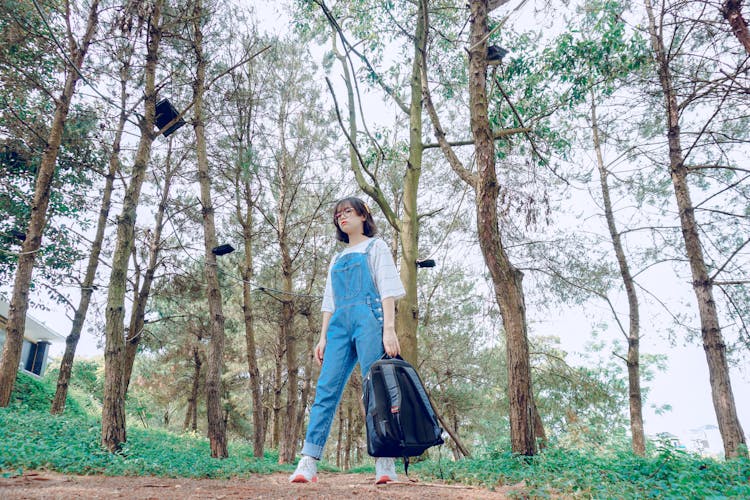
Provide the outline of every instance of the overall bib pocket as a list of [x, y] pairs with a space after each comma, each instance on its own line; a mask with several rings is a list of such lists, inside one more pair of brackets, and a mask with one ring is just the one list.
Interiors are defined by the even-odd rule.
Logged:
[[339, 293], [337, 298], [342, 299], [351, 299], [359, 295], [362, 287], [361, 264], [356, 262], [345, 262], [340, 265], [336, 264], [332, 270], [332, 278], [335, 286]]

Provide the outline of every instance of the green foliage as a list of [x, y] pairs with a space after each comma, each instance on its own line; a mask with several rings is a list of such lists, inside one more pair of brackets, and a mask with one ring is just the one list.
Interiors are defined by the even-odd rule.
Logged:
[[492, 488], [523, 483], [516, 493], [525, 498], [745, 498], [750, 494], [750, 461], [745, 458], [727, 462], [702, 457], [671, 448], [661, 448], [647, 458], [631, 454], [625, 441], [606, 452], [596, 454], [553, 446], [534, 457], [520, 456], [501, 451], [489, 451], [477, 458], [451, 462], [423, 462], [414, 465], [413, 470], [435, 477]]
[[600, 451], [610, 446], [612, 442], [624, 437], [627, 426], [627, 418], [623, 410], [627, 405], [627, 376], [620, 363], [606, 362], [591, 358], [583, 362], [583, 366], [569, 366], [566, 353], [552, 345], [551, 339], [534, 338], [533, 343], [533, 368], [534, 386], [538, 393], [536, 397], [537, 405], [548, 433], [563, 445], [580, 450]]
[[[45, 280], [59, 280], [61, 275], [67, 276], [71, 267], [81, 256], [77, 231], [71, 231], [68, 226], [85, 227], [87, 214], [91, 201], [88, 195], [94, 181], [93, 167], [103, 164], [103, 155], [97, 135], [98, 124], [92, 109], [76, 107], [72, 110], [63, 132], [63, 142], [61, 146], [54, 175], [45, 231], [37, 274]], [[42, 136], [48, 132], [44, 123], [37, 124], [41, 129], [41, 136], [24, 136], [25, 126], [0, 116], [0, 133], [8, 134], [11, 138], [0, 142], [0, 245], [4, 248], [18, 251], [31, 216], [31, 202], [35, 188], [36, 176], [44, 147]], [[2, 252], [0, 256], [0, 277], [9, 277], [14, 270], [17, 258], [14, 254]], [[34, 108], [26, 110], [33, 114], [42, 114], [42, 110]]]
[[[454, 461], [432, 459], [413, 464], [411, 470], [418, 475], [492, 488], [524, 482], [518, 493], [535, 498], [557, 497], [596, 498], [744, 498], [750, 495], [750, 461], [742, 459], [727, 462], [701, 457], [668, 447], [656, 448], [649, 457], [638, 457], [629, 452], [625, 443], [597, 454], [553, 446], [534, 457], [524, 457], [490, 448], [476, 458]], [[0, 472], [14, 474], [25, 469], [45, 468], [68, 474], [88, 474], [207, 478], [245, 477], [253, 472], [262, 474], [291, 470], [291, 465], [277, 465], [277, 455], [273, 452], [266, 453], [262, 459], [253, 458], [251, 447], [243, 442], [229, 443], [230, 458], [223, 460], [211, 459], [208, 441], [202, 437], [136, 428], [130, 428], [128, 440], [119, 454], [111, 454], [100, 447], [100, 422], [94, 418], [81, 415], [52, 416], [39, 410], [13, 406], [0, 409]], [[372, 472], [369, 464], [352, 472]], [[336, 471], [332, 467], [324, 465], [323, 470]]]
[[[90, 414], [95, 414], [100, 411], [103, 400], [104, 372], [103, 359], [99, 358], [94, 360], [84, 359], [78, 359], [73, 363], [68, 390], [68, 398], [66, 404], [66, 411], [72, 411], [71, 403], [74, 408], [80, 408]], [[49, 385], [50, 394], [54, 395], [59, 374], [59, 366], [48, 370], [44, 378], [44, 383]], [[49, 406], [42, 408], [36, 408], [41, 411]]]
[[646, 40], [638, 31], [628, 32], [621, 16], [626, 7], [620, 1], [588, 1], [580, 21], [579, 28], [561, 34], [552, 45], [544, 50], [543, 60], [548, 71], [567, 89], [563, 97], [569, 107], [589, 99], [589, 93], [594, 87], [599, 95], [610, 96], [623, 80], [646, 65], [650, 60]]
[[[29, 222], [37, 171], [44, 151], [55, 109], [54, 96], [59, 95], [63, 71], [61, 60], [49, 37], [37, 35], [47, 30], [35, 8], [28, 2], [1, 0], [0, 5], [0, 80], [4, 83], [0, 89], [0, 250], [0, 277], [0, 281], [9, 282], [15, 268], [17, 257]], [[94, 170], [105, 163], [98, 111], [89, 105], [73, 104], [64, 129], [51, 190], [45, 232], [34, 277], [36, 282], [56, 283], [69, 276], [71, 266], [80, 258], [78, 233], [86, 226], [86, 217], [91, 201], [88, 197], [95, 177]], [[52, 28], [60, 39], [65, 39], [53, 10], [48, 14]], [[42, 10], [46, 8], [45, 2], [40, 2]], [[53, 300], [61, 300], [53, 293]]]
[[[13, 390], [9, 407], [15, 411], [22, 412], [26, 411], [35, 412], [48, 412], [55, 394], [56, 384], [56, 376], [49, 374], [43, 379], [39, 379], [24, 372], [19, 372]], [[65, 416], [86, 416], [87, 414], [82, 405], [75, 399], [68, 395], [66, 402]]]
[[[278, 456], [275, 452], [266, 453], [263, 459], [253, 458], [252, 446], [240, 440], [229, 444], [230, 459], [224, 460], [211, 459], [209, 441], [192, 433], [181, 435], [167, 431], [146, 429], [131, 425], [128, 429], [128, 440], [119, 454], [111, 454], [101, 447], [101, 423], [99, 418], [84, 410], [87, 394], [85, 386], [100, 386], [103, 380], [99, 363], [92, 361], [77, 361], [74, 365], [65, 413], [60, 416], [49, 415], [49, 411], [56, 383], [56, 373], [51, 373], [42, 380], [19, 372], [10, 406], [0, 409], [0, 473], [28, 469], [45, 468], [65, 473], [79, 474], [128, 475], [153, 475], [167, 477], [224, 478], [292, 469], [277, 464]], [[334, 470], [324, 465], [323, 469]]]
[[252, 457], [252, 447], [246, 443], [236, 442], [229, 445], [230, 458], [223, 460], [210, 459], [210, 447], [207, 439], [191, 435], [177, 435], [169, 432], [136, 428], [129, 429], [128, 440], [119, 454], [111, 454], [100, 446], [101, 426], [99, 421], [91, 417], [79, 415], [52, 416], [45, 412], [12, 407], [0, 409], [0, 471], [13, 471], [42, 468], [73, 474], [88, 474], [210, 478], [223, 478], [245, 476], [251, 473], [267, 473], [283, 470], [291, 470], [291, 466], [281, 466], [277, 464], [278, 456], [273, 453], [267, 453], [262, 460]]

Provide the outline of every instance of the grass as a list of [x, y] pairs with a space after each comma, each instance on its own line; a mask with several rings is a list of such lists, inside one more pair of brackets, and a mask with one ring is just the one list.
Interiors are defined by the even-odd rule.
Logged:
[[265, 454], [262, 459], [253, 457], [252, 445], [241, 442], [229, 442], [229, 458], [224, 460], [211, 459], [208, 439], [199, 436], [131, 426], [128, 430], [128, 441], [116, 455], [101, 448], [101, 422], [70, 396], [63, 415], [55, 416], [49, 414], [49, 407], [54, 391], [49, 382], [37, 380], [20, 372], [13, 394], [13, 399], [8, 408], [0, 408], [0, 471], [5, 476], [18, 474], [25, 469], [44, 469], [73, 474], [87, 474], [206, 478], [245, 477], [249, 475], [293, 470], [292, 465], [278, 465], [278, 455], [272, 451]]
[[[51, 416], [48, 411], [53, 389], [50, 384], [20, 374], [10, 407], [0, 409], [0, 471], [4, 476], [17, 475], [28, 469], [44, 469], [73, 474], [84, 474], [206, 478], [228, 478], [292, 470], [292, 465], [279, 465], [277, 453], [270, 451], [261, 459], [253, 457], [251, 444], [232, 441], [229, 446], [229, 458], [222, 460], [211, 459], [207, 438], [131, 426], [128, 430], [128, 440], [119, 454], [111, 454], [100, 447], [100, 421], [72, 398], [63, 416]], [[502, 486], [523, 483], [518, 496], [539, 498], [750, 498], [750, 459], [739, 459], [726, 462], [702, 457], [671, 448], [652, 449], [648, 457], [634, 456], [624, 443], [621, 449], [595, 453], [552, 446], [535, 457], [521, 457], [510, 453], [491, 450], [461, 461], [429, 460], [413, 463], [409, 470], [424, 478], [436, 478], [495, 489]], [[351, 471], [372, 473], [370, 463]], [[324, 464], [322, 470], [333, 471], [337, 469]]]
[[551, 447], [534, 457], [524, 457], [507, 453], [490, 452], [472, 460], [434, 462], [428, 461], [415, 464], [412, 468], [424, 475], [492, 488], [524, 482], [523, 494], [536, 498], [568, 497], [585, 498], [657, 498], [661, 499], [708, 498], [750, 498], [750, 460], [745, 458], [731, 461], [721, 461], [703, 457], [672, 448], [655, 449], [648, 457], [635, 456], [624, 446], [621, 450], [595, 454], [583, 451]]

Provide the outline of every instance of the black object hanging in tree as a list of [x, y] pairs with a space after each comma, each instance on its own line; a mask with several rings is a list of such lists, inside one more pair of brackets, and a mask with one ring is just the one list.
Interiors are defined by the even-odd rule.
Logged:
[[22, 242], [24, 242], [26, 238], [26, 234], [23, 232], [17, 229], [11, 229], [8, 234], [13, 237], [13, 238]]
[[212, 249], [212, 253], [217, 256], [228, 254], [234, 251], [234, 246], [233, 248], [231, 244], [223, 244]]
[[433, 259], [421, 259], [416, 261], [417, 267], [420, 268], [428, 268], [435, 267], [436, 263]]
[[[178, 114], [175, 108], [167, 98], [162, 98], [156, 105], [156, 115], [155, 120], [157, 128], [160, 130], [174, 119]], [[167, 137], [187, 123], [181, 118], [163, 132], [164, 137]]]
[[497, 65], [501, 62], [503, 57], [508, 53], [508, 50], [496, 45], [492, 45], [487, 47], [487, 65]]

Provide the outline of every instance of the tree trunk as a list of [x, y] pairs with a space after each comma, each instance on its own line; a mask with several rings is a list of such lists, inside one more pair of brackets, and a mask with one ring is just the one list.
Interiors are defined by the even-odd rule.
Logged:
[[689, 190], [687, 176], [688, 170], [685, 164], [681, 144], [679, 114], [678, 104], [670, 67], [663, 41], [656, 23], [650, 0], [645, 0], [652, 46], [665, 102], [667, 133], [669, 148], [670, 173], [676, 198], [683, 238], [693, 280], [693, 288], [698, 304], [703, 344], [707, 359], [714, 407], [727, 458], [742, 456], [748, 457], [744, 433], [737, 415], [726, 356], [726, 346], [723, 339], [713, 294], [713, 284], [708, 274]]
[[351, 467], [351, 452], [353, 436], [353, 422], [354, 414], [351, 403], [348, 403], [346, 410], [346, 435], [345, 440], [343, 464], [344, 464], [344, 470], [348, 471]]
[[417, 297], [417, 269], [419, 220], [417, 208], [418, 189], [421, 173], [423, 150], [422, 133], [423, 129], [422, 116], [422, 61], [426, 45], [425, 4], [420, 0], [417, 4], [417, 13], [414, 37], [414, 54], [412, 63], [410, 83], [409, 126], [409, 154], [403, 179], [403, 210], [400, 228], [401, 254], [400, 277], [406, 293], [398, 302], [396, 314], [396, 330], [398, 334], [402, 357], [414, 366], [418, 366], [418, 347], [417, 332], [419, 312]]
[[299, 396], [299, 369], [297, 357], [297, 342], [294, 323], [295, 313], [295, 305], [292, 298], [293, 261], [289, 249], [289, 234], [287, 228], [287, 221], [291, 212], [291, 200], [293, 195], [290, 184], [292, 161], [287, 152], [286, 141], [286, 103], [282, 102], [279, 117], [279, 126], [281, 146], [280, 157], [277, 166], [277, 173], [279, 184], [279, 196], [277, 210], [278, 230], [278, 241], [281, 258], [282, 285], [283, 295], [280, 320], [279, 341], [284, 347], [287, 377], [286, 385], [287, 393], [283, 432], [279, 450], [279, 464], [294, 462], [297, 439], [297, 416]]
[[[297, 420], [296, 427], [298, 435], [304, 426], [305, 413], [309, 402], [310, 395], [312, 391], [314, 346], [319, 334], [319, 327], [316, 323], [316, 319], [311, 313], [309, 303], [301, 313], [306, 319], [307, 325], [306, 346], [306, 356], [304, 370], [304, 378], [302, 381], [302, 389], [299, 408], [297, 414]], [[312, 279], [315, 277], [316, 265]]]
[[748, 29], [747, 23], [741, 13], [742, 4], [742, 0], [725, 0], [722, 5], [721, 12], [723, 16], [730, 24], [733, 33], [743, 46], [748, 54], [750, 54], [750, 33]]
[[[35, 188], [31, 206], [31, 216], [17, 264], [6, 329], [6, 338], [0, 358], [0, 407], [6, 407], [9, 403], [18, 370], [22, 349], [26, 315], [28, 308], [28, 295], [37, 253], [41, 247], [52, 183], [64, 128], [79, 75], [78, 71], [82, 68], [89, 46], [98, 26], [98, 10], [99, 0], [93, 0], [89, 8], [86, 29], [79, 46], [75, 41], [72, 33], [68, 33], [70, 62], [73, 67], [65, 65], [65, 83], [61, 94], [56, 101], [55, 113], [36, 177]], [[70, 26], [70, 19], [66, 25]]]
[[541, 416], [536, 405], [535, 404], [533, 409], [534, 413], [534, 431], [535, 439], [540, 449], [544, 449], [548, 446], [548, 441]]
[[501, 240], [497, 211], [499, 188], [495, 167], [494, 140], [488, 117], [488, 103], [486, 93], [487, 64], [486, 60], [488, 27], [487, 22], [487, 0], [472, 0], [470, 4], [471, 14], [470, 22], [471, 26], [469, 64], [469, 80], [471, 127], [475, 145], [477, 170], [479, 177], [477, 185], [477, 223], [480, 246], [492, 278], [496, 299], [500, 309], [507, 338], [507, 355], [509, 392], [511, 444], [513, 452], [526, 455], [534, 455], [536, 451], [534, 424], [534, 405], [531, 378], [525, 307], [522, 285], [522, 274], [509, 260]]
[[119, 157], [123, 132], [126, 120], [127, 84], [130, 78], [130, 58], [134, 49], [129, 45], [126, 57], [120, 70], [120, 84], [121, 88], [120, 99], [120, 113], [109, 159], [109, 166], [103, 190], [96, 231], [91, 247], [85, 276], [81, 286], [81, 294], [78, 307], [76, 309], [70, 332], [66, 339], [66, 348], [60, 366], [56, 391], [50, 410], [51, 414], [60, 414], [64, 411], [70, 378], [75, 354], [94, 289], [94, 283], [111, 204], [111, 200], [115, 176], [121, 165]]
[[282, 377], [282, 365], [285, 351], [285, 347], [281, 342], [282, 338], [277, 345], [277, 350], [275, 358], [274, 379], [273, 391], [272, 412], [273, 422], [271, 439], [272, 437], [271, 447], [278, 449], [281, 441], [281, 396], [284, 384]]
[[[279, 463], [290, 463], [294, 461], [297, 441], [297, 416], [299, 396], [299, 379], [296, 342], [294, 330], [294, 307], [292, 301], [288, 298], [283, 301], [281, 315], [280, 336], [284, 338], [287, 379], [286, 383], [287, 389], [287, 397], [285, 411], [283, 420], [284, 424], [279, 453]], [[284, 276], [284, 291], [291, 291], [291, 277]]]
[[[241, 268], [241, 273], [243, 280], [243, 301], [242, 305], [245, 329], [246, 354], [253, 409], [253, 453], [256, 458], [263, 458], [265, 432], [264, 411], [260, 379], [260, 375], [257, 358], [254, 323], [254, 311], [252, 299], [252, 280], [254, 279], [252, 246], [253, 242], [252, 234], [253, 228], [251, 187], [248, 181], [240, 182], [238, 178], [237, 186], [238, 190], [237, 215], [242, 227], [244, 246], [244, 264]], [[241, 202], [240, 198], [244, 198], [244, 211], [240, 208]], [[240, 196], [240, 184], [244, 196]]]
[[[452, 426], [445, 420], [441, 414], [436, 411], [436, 415], [440, 424], [445, 432], [447, 432], [455, 446], [455, 449], [459, 452], [465, 457], [470, 457], [470, 453], [463, 443], [458, 434], [458, 427], [457, 422]], [[451, 410], [451, 405], [449, 405], [449, 413]], [[433, 408], [436, 408], [436, 406], [433, 402]], [[455, 414], [455, 409], [453, 409], [453, 413]]]
[[337, 419], [337, 429], [336, 452], [336, 467], [340, 469], [342, 462], [343, 447], [344, 431], [344, 405], [340, 405], [336, 415]]
[[[457, 434], [459, 427], [459, 422], [456, 410], [455, 405], [449, 403], [447, 410], [447, 415], [450, 420], [453, 431]], [[454, 461], [462, 459], [462, 453], [460, 452], [458, 444], [455, 440], [451, 440], [449, 443], [451, 450], [453, 454]]]
[[188, 400], [188, 407], [186, 413], [186, 417], [183, 427], [184, 431], [189, 429], [193, 431], [197, 431], [197, 403], [199, 391], [202, 362], [199, 349], [201, 338], [200, 333], [197, 340], [197, 341], [192, 350], [194, 369], [191, 390]]
[[640, 332], [639, 305], [634, 280], [631, 273], [620, 235], [617, 229], [608, 184], [608, 177], [609, 173], [604, 163], [599, 135], [598, 121], [596, 111], [596, 97], [592, 89], [591, 96], [591, 117], [593, 145], [595, 150], [606, 221], [628, 300], [629, 322], [629, 330], [625, 336], [628, 343], [628, 349], [626, 363], [628, 371], [629, 391], [629, 404], [632, 448], [634, 453], [640, 456], [645, 456], [645, 440], [642, 411], [642, 398], [639, 367], [639, 350]]
[[149, 244], [148, 264], [136, 298], [133, 305], [125, 347], [123, 366], [123, 398], [127, 393], [135, 358], [145, 325], [145, 313], [155, 273], [159, 263], [159, 255], [162, 243], [161, 239], [164, 223], [164, 217], [169, 197], [172, 180], [179, 166], [171, 166], [171, 142], [167, 153], [162, 191], [160, 200], [155, 217], [154, 227]]
[[196, 76], [193, 87], [194, 95], [194, 120], [193, 124], [196, 137], [196, 150], [202, 207], [205, 250], [205, 267], [206, 289], [210, 315], [211, 337], [209, 341], [206, 380], [206, 390], [208, 430], [212, 458], [224, 458], [228, 456], [226, 432], [226, 422], [222, 413], [221, 397], [222, 393], [221, 379], [225, 339], [224, 334], [224, 317], [222, 307], [222, 300], [217, 271], [217, 258], [211, 251], [216, 245], [216, 233], [211, 193], [204, 120], [204, 109], [205, 79], [207, 62], [203, 50], [203, 35], [201, 26], [204, 16], [201, 0], [197, 0], [193, 10], [194, 48], [196, 60]]

